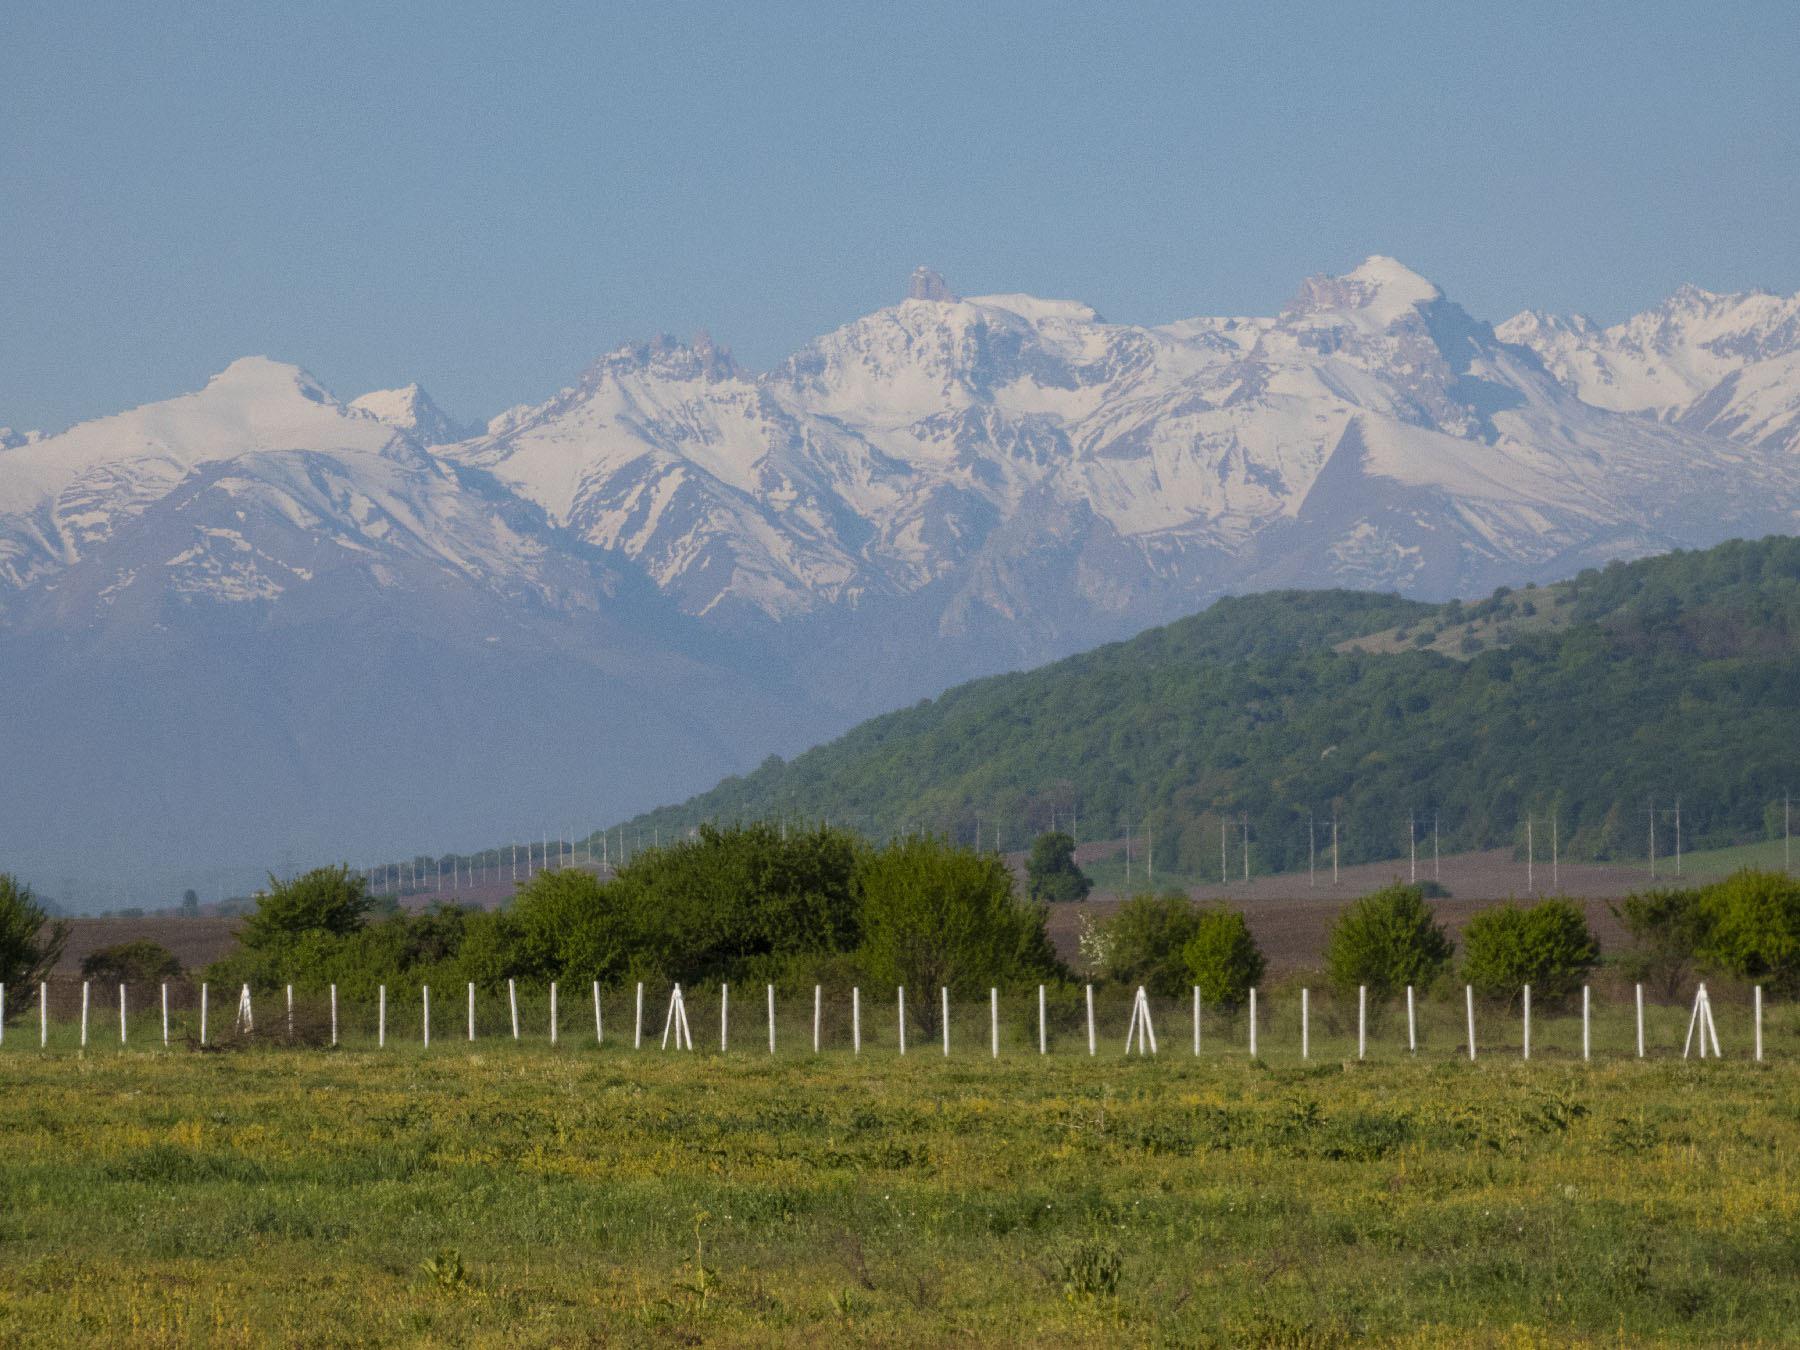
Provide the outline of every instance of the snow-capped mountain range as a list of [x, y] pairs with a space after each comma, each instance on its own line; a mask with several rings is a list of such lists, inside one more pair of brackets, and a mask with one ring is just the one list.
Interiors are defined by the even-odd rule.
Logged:
[[[902, 302], [847, 324], [758, 375], [706, 339], [636, 343], [603, 356], [554, 397], [469, 429], [448, 418], [416, 384], [341, 402], [298, 368], [257, 357], [235, 362], [198, 392], [47, 435], [0, 431], [0, 658], [8, 685], [47, 700], [19, 722], [50, 739], [0, 749], [53, 755], [104, 723], [117, 747], [121, 679], [149, 715], [206, 685], [205, 713], [247, 729], [271, 776], [306, 785], [283, 810], [306, 819], [322, 793], [345, 807], [336, 826], [293, 834], [296, 848], [390, 847], [400, 827], [476, 841], [497, 796], [517, 795], [528, 818], [578, 798], [584, 822], [636, 808], [970, 675], [1051, 658], [1195, 609], [1222, 593], [1281, 585], [1382, 587], [1434, 598], [1557, 577], [1594, 562], [1800, 527], [1800, 298], [1681, 290], [1660, 308], [1612, 327], [1529, 312], [1492, 329], [1394, 259], [1374, 256], [1343, 276], [1310, 278], [1276, 316], [1193, 319], [1157, 327], [1109, 323], [1084, 304], [1009, 294], [962, 298], [921, 268]], [[389, 775], [429, 776], [450, 714], [478, 739], [495, 708], [469, 691], [490, 689], [517, 710], [562, 709], [562, 736], [592, 745], [543, 783], [541, 757], [506, 749], [468, 760], [466, 801], [443, 813], [441, 776], [409, 815], [386, 794], [349, 790], [322, 756], [381, 739]], [[205, 732], [171, 757], [181, 811], [204, 815], [214, 794], [254, 803], [261, 771]], [[374, 665], [399, 682], [334, 707], [330, 674]], [[275, 836], [250, 809], [223, 832], [266, 852]], [[252, 717], [231, 672], [271, 697]]]

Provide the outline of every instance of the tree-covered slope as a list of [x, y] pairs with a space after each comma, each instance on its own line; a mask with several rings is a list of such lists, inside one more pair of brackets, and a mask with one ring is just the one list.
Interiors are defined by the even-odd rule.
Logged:
[[1255, 871], [1306, 866], [1309, 812], [1325, 838], [1336, 814], [1345, 862], [1390, 857], [1405, 851], [1410, 812], [1427, 832], [1436, 816], [1446, 849], [1522, 842], [1528, 817], [1556, 833], [1565, 858], [1642, 856], [1654, 805], [1662, 849], [1670, 847], [1678, 795], [1685, 846], [1759, 835], [1787, 786], [1800, 784], [1800, 539], [1769, 538], [1591, 570], [1568, 582], [1439, 607], [1355, 592], [1279, 592], [1221, 601], [1199, 615], [1034, 671], [984, 679], [861, 725], [839, 739], [626, 825], [626, 841], [711, 819], [826, 818], [880, 835], [912, 827], [1014, 848], [1054, 820], [1090, 839], [1151, 831], [1159, 869], [1217, 869], [1221, 820], [1232, 821], [1234, 862], [1246, 821]]

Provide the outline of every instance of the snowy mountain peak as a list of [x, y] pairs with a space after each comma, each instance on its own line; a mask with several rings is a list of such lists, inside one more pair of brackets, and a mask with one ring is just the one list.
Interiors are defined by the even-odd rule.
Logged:
[[352, 401], [351, 408], [368, 414], [387, 425], [406, 432], [423, 446], [436, 446], [464, 439], [475, 432], [476, 428], [466, 427], [448, 416], [416, 382], [397, 389], [371, 391]]
[[1444, 299], [1437, 285], [1390, 257], [1373, 254], [1352, 271], [1340, 277], [1320, 275], [1306, 279], [1284, 312], [1283, 318], [1302, 318], [1314, 316], [1326, 321], [1350, 321], [1361, 327], [1380, 330], [1416, 313], [1422, 307]]
[[933, 269], [920, 265], [914, 269], [910, 277], [907, 296], [909, 300], [936, 302], [952, 302], [959, 299], [950, 289], [943, 276]]

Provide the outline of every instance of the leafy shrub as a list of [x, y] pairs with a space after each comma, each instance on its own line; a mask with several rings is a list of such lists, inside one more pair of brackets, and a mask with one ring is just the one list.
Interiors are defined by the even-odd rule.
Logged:
[[287, 946], [302, 934], [317, 933], [343, 937], [363, 927], [370, 905], [364, 877], [344, 866], [318, 868], [284, 882], [271, 875], [267, 892], [258, 897], [256, 908], [238, 934], [241, 945], [249, 950], [274, 952]]
[[1507, 904], [1487, 909], [1471, 919], [1463, 933], [1465, 979], [1481, 994], [1491, 997], [1518, 998], [1523, 985], [1530, 984], [1535, 998], [1550, 1002], [1565, 998], [1577, 988], [1598, 960], [1599, 950], [1580, 907], [1565, 899], [1548, 899], [1529, 907]]
[[1660, 998], [1673, 998], [1680, 992], [1706, 942], [1707, 926], [1700, 902], [1700, 891], [1671, 889], [1636, 893], [1609, 903], [1609, 908], [1633, 940], [1633, 948], [1625, 954], [1620, 966], [1629, 978], [1651, 984]]
[[1103, 944], [1106, 976], [1131, 985], [1143, 985], [1150, 993], [1169, 998], [1182, 993], [1189, 981], [1183, 950], [1199, 929], [1200, 913], [1184, 893], [1173, 891], [1157, 896], [1141, 895], [1126, 901], [1105, 926]]
[[1241, 911], [1220, 908], [1203, 911], [1199, 916], [1193, 934], [1180, 951], [1191, 984], [1199, 987], [1202, 998], [1211, 1003], [1235, 1007], [1245, 1001], [1250, 989], [1260, 981], [1265, 970], [1265, 961]]
[[[856, 874], [863, 901], [861, 963], [871, 978], [915, 988], [929, 995], [942, 986], [964, 996], [999, 987], [1066, 975], [1049, 942], [1042, 905], [1022, 904], [1014, 897], [1012, 876], [1000, 858], [955, 847], [933, 838], [910, 837], [865, 856]], [[936, 1004], [927, 996], [919, 1005], [929, 1021]]]
[[1027, 891], [1029, 899], [1042, 903], [1084, 900], [1091, 891], [1092, 882], [1080, 869], [1074, 859], [1075, 841], [1068, 833], [1050, 832], [1039, 836], [1034, 842], [1027, 863]]
[[146, 984], [179, 978], [182, 973], [181, 963], [165, 946], [150, 940], [138, 940], [98, 949], [84, 958], [81, 964], [81, 972], [84, 978], [111, 984]]
[[1454, 948], [1442, 925], [1435, 920], [1418, 887], [1395, 883], [1367, 895], [1347, 906], [1334, 925], [1327, 944], [1326, 963], [1331, 980], [1344, 989], [1366, 984], [1379, 998], [1391, 995], [1406, 985], [1427, 986], [1449, 961]]
[[[37, 901], [31, 888], [9, 874], [0, 873], [0, 982], [10, 986], [30, 986], [45, 978], [60, 957], [67, 940], [70, 926], [64, 921], [49, 922], [44, 908]], [[23, 1007], [23, 1000], [11, 1000], [13, 1008]]]
[[1767, 981], [1782, 993], [1800, 992], [1800, 881], [1776, 872], [1744, 870], [1701, 890], [1698, 906], [1704, 928], [1703, 953], [1709, 960], [1741, 978]]

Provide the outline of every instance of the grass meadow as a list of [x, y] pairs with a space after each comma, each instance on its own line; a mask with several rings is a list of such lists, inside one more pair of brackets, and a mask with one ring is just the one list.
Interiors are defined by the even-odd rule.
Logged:
[[[887, 1000], [864, 1002], [862, 1054], [851, 1053], [846, 997], [828, 1001], [821, 1056], [810, 1050], [810, 999], [786, 999], [771, 1057], [760, 999], [734, 1002], [733, 1048], [719, 1053], [717, 990], [692, 998], [693, 1054], [660, 1051], [661, 1000], [642, 1051], [631, 1049], [630, 1006], [613, 995], [604, 1047], [594, 1045], [591, 1008], [572, 998], [551, 1048], [542, 1000], [526, 1003], [516, 1044], [503, 1001], [482, 1000], [471, 1047], [462, 1002], [446, 997], [427, 1051], [412, 998], [392, 1003], [387, 1047], [376, 1049], [369, 1009], [346, 1007], [340, 1047], [286, 1044], [281, 1012], [258, 1008], [259, 1035], [197, 1048], [189, 1007], [177, 1008], [168, 1051], [148, 1011], [120, 1048], [115, 1003], [79, 1049], [79, 1027], [60, 1015], [43, 1050], [34, 1013], [12, 1021], [0, 1059], [0, 1343], [874, 1344], [1491, 1345], [1791, 1342], [1800, 1332], [1800, 1016], [1771, 1005], [1764, 1063], [1752, 1063], [1746, 1000], [1718, 998], [1723, 1062], [1679, 1059], [1685, 1008], [1652, 1006], [1649, 1059], [1637, 1061], [1629, 1002], [1599, 1003], [1592, 1063], [1581, 1062], [1579, 1021], [1539, 1014], [1530, 1063], [1521, 1061], [1517, 1011], [1482, 1007], [1477, 1062], [1467, 1062], [1460, 1000], [1425, 1003], [1418, 1056], [1406, 1053], [1403, 1015], [1378, 1009], [1365, 1062], [1356, 1060], [1354, 1007], [1315, 993], [1310, 1060], [1300, 1060], [1295, 993], [1267, 996], [1252, 1061], [1243, 1018], [1206, 1015], [1197, 1059], [1186, 1006], [1157, 1007], [1158, 1056], [1124, 1058], [1125, 1001], [1104, 997], [1098, 1054], [1090, 1058], [1078, 1002], [1053, 1002], [1048, 1054], [1039, 1056], [1033, 1003], [1008, 1002], [999, 1058], [990, 1054], [986, 1005], [956, 1008], [951, 1056], [916, 1026], [903, 1059]], [[317, 1037], [318, 1006], [302, 1001], [296, 1036]]]

